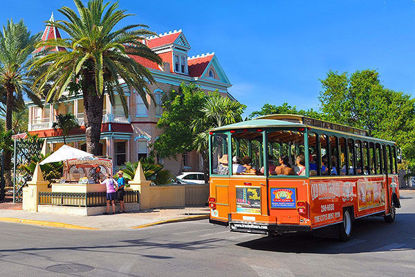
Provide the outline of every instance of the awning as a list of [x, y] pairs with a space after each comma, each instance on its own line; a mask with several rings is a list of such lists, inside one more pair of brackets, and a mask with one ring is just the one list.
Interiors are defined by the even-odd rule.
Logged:
[[49, 163], [65, 161], [71, 159], [83, 159], [81, 160], [90, 159], [94, 159], [94, 158], [93, 154], [88, 153], [84, 151], [71, 147], [67, 145], [64, 145], [61, 147], [40, 163], [40, 165], [41, 165]]

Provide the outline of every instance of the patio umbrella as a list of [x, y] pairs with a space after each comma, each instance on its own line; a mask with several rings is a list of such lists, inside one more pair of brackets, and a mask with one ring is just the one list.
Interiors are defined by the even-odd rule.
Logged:
[[40, 165], [56, 162], [65, 161], [71, 159], [80, 159], [85, 160], [90, 159], [94, 159], [94, 158], [93, 154], [88, 153], [84, 151], [71, 147], [67, 145], [63, 145], [63, 146], [41, 162]]

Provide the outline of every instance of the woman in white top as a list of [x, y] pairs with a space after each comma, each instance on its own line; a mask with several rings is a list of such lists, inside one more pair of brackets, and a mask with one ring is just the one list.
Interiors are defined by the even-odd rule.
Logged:
[[235, 174], [240, 174], [244, 172], [245, 172], [246, 168], [241, 164], [240, 163], [239, 159], [236, 155], [235, 158], [234, 156], [232, 160], [233, 162], [232, 173]]
[[305, 159], [304, 155], [301, 154], [296, 157], [296, 166], [294, 168], [295, 173], [300, 176], [305, 176], [306, 173], [305, 168]]

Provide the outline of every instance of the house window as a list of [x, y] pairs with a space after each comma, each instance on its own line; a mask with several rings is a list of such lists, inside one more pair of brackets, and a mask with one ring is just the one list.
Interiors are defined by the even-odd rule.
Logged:
[[215, 75], [212, 69], [210, 70], [209, 71], [209, 77], [211, 78], [215, 78]]
[[120, 166], [124, 164], [126, 161], [126, 143], [125, 141], [123, 142], [115, 142], [115, 156], [116, 166]]
[[[123, 96], [121, 96], [116, 95], [114, 99], [113, 114], [118, 117], [125, 117], [124, 109], [122, 103], [121, 98], [119, 98]], [[127, 99], [126, 100], [127, 102]]]
[[188, 153], [183, 153], [182, 156], [183, 166], [189, 166], [189, 158]]
[[185, 73], [186, 63], [185, 58], [183, 55], [181, 58], [181, 72], [184, 73]]
[[147, 117], [148, 115], [148, 111], [146, 105], [145, 105], [143, 100], [141, 96], [140, 95], [136, 95], [136, 117]]
[[178, 55], [174, 55], [175, 72], [179, 72], [179, 65], [180, 67], [179, 63], [179, 59]]
[[156, 117], [161, 117], [162, 113], [162, 91], [156, 91], [155, 94], [155, 109], [156, 107], [155, 113]]
[[140, 160], [144, 158], [147, 158], [148, 152], [147, 141], [145, 140], [141, 140], [139, 141], [138, 142], [138, 160]]
[[42, 114], [42, 109], [38, 107], [33, 107], [33, 116], [34, 114], [33, 121], [35, 123], [39, 123], [41, 122]]

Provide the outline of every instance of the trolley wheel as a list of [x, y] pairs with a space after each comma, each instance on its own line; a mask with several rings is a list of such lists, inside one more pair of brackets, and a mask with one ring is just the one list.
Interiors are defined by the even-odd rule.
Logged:
[[396, 209], [394, 205], [392, 203], [391, 205], [390, 212], [389, 214], [384, 216], [384, 219], [386, 223], [393, 223], [395, 221], [396, 215]]
[[349, 209], [344, 209], [343, 214], [343, 222], [339, 224], [338, 225], [339, 236], [339, 240], [343, 241], [347, 241], [351, 238], [352, 232], [352, 217]]

